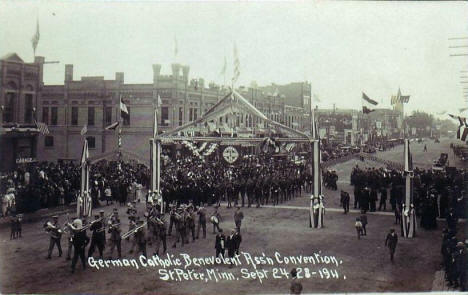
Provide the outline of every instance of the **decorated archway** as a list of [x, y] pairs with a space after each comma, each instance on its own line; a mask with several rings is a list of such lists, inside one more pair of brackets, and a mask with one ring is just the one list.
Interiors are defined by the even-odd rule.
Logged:
[[[311, 147], [309, 157], [311, 173], [314, 179], [313, 192], [310, 201], [310, 210], [309, 227], [321, 228], [323, 224], [324, 207], [321, 187], [320, 142], [316, 128], [313, 108], [310, 114], [312, 131], [310, 136], [300, 131], [270, 119], [254, 106], [238, 92], [234, 90], [225, 96], [198, 119], [158, 135], [157, 112], [154, 113], [153, 136], [150, 140], [151, 188], [157, 203], [161, 204], [161, 210], [165, 210], [161, 190], [161, 144], [180, 143], [197, 143], [223, 146], [222, 156], [229, 163], [235, 162], [239, 156], [239, 152], [235, 145], [282, 145], [286, 151], [294, 144], [304, 144]], [[241, 133], [243, 132], [236, 129], [238, 124], [234, 124], [241, 115], [245, 118], [254, 119], [262, 123], [266, 131], [261, 134], [250, 136]], [[224, 118], [231, 130], [224, 136], [217, 123]], [[210, 132], [214, 125], [217, 130]], [[196, 146], [191, 148], [195, 150]]]

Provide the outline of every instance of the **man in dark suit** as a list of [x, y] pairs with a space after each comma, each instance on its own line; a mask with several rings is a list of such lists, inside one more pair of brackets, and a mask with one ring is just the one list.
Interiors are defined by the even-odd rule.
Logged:
[[85, 249], [87, 244], [89, 243], [89, 239], [87, 235], [85, 230], [82, 230], [82, 222], [80, 219], [76, 219], [73, 223], [75, 231], [73, 238], [74, 255], [72, 259], [71, 272], [74, 273], [76, 264], [79, 257], [81, 261], [84, 270], [86, 268]]
[[225, 249], [225, 243], [226, 239], [222, 229], [219, 229], [219, 231], [217, 235], [216, 236], [215, 246], [216, 252], [216, 257], [217, 257], [221, 254], [224, 259]]
[[[234, 229], [232, 229], [231, 233], [226, 239], [226, 245], [228, 252], [228, 256], [229, 258], [233, 258], [235, 254], [236, 250], [237, 243], [235, 235], [236, 234], [236, 230]], [[232, 263], [231, 262], [230, 267], [232, 267]]]
[[396, 249], [396, 246], [398, 241], [398, 237], [393, 228], [392, 230], [391, 228], [390, 233], [388, 233], [385, 242], [385, 247], [386, 245], [389, 249], [391, 262], [393, 263], [394, 254]]

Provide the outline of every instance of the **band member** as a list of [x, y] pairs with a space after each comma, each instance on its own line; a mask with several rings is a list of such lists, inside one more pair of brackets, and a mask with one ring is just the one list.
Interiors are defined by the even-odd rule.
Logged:
[[210, 219], [213, 224], [213, 234], [217, 233], [215, 231], [217, 228], [218, 232], [221, 232], [221, 230], [219, 226], [219, 224], [221, 221], [221, 217], [219, 213], [218, 212], [218, 207], [215, 207], [215, 210], [212, 215]]
[[172, 228], [175, 223], [176, 223], [175, 216], [176, 210], [175, 206], [171, 206], [170, 213], [170, 220], [168, 232], [168, 236], [171, 236], [172, 234]]
[[106, 226], [108, 223], [108, 219], [105, 215], [105, 214], [104, 210], [100, 210], [99, 215], [100, 218], [103, 226], [103, 231], [104, 243], [104, 247], [106, 243]]
[[96, 246], [97, 246], [101, 260], [103, 256], [104, 247], [105, 243], [105, 238], [104, 234], [105, 228], [103, 224], [103, 222], [99, 215], [95, 215], [95, 220], [90, 227], [90, 229], [93, 233], [92, 232], [91, 244], [89, 248], [88, 255], [88, 257], [92, 257]]
[[200, 228], [204, 229], [203, 230], [203, 238], [206, 238], [206, 210], [203, 206], [199, 207], [197, 211], [198, 217], [197, 238], [196, 236], [197, 240], [199, 238]]
[[110, 221], [110, 223], [108, 231], [110, 234], [110, 255], [109, 259], [112, 259], [114, 248], [117, 248], [118, 257], [120, 260], [121, 256], [121, 236], [120, 221], [117, 217], [113, 216]]
[[398, 240], [398, 237], [394, 229], [391, 229], [389, 234], [387, 236], [385, 242], [385, 247], [386, 245], [389, 249], [391, 262], [393, 263], [394, 255], [396, 248]]
[[72, 273], [74, 273], [76, 264], [79, 257], [81, 261], [84, 270], [86, 268], [85, 253], [85, 248], [88, 243], [89, 243], [89, 239], [87, 235], [85, 230], [82, 230], [83, 227], [80, 219], [76, 219], [73, 223], [74, 232], [73, 239], [74, 253], [72, 261], [71, 270]]
[[72, 222], [73, 220], [71, 219], [69, 214], [67, 212], [67, 221], [64, 225], [64, 231], [63, 231], [66, 235], [68, 245], [67, 246], [67, 253], [66, 260], [71, 260], [71, 256], [73, 243], [73, 237]]
[[225, 243], [226, 239], [224, 234], [223, 233], [222, 229], [219, 229], [219, 233], [216, 235], [215, 246], [216, 252], [216, 256], [214, 257], [219, 257], [220, 254], [224, 259], [225, 251]]
[[[136, 228], [136, 218], [133, 216], [129, 216], [129, 231], [131, 231]], [[133, 253], [134, 249], [136, 245], [136, 241], [134, 237], [132, 237], [131, 240], [131, 246], [129, 252], [129, 253]], [[128, 241], [130, 241], [130, 236], [129, 236], [125, 239]]]
[[173, 248], [177, 248], [176, 247], [177, 242], [181, 241], [181, 244], [183, 247], [186, 242], [186, 222], [185, 217], [186, 219], [185, 213], [183, 207], [180, 207], [175, 213], [175, 217], [174, 222], [175, 220], [176, 233], [177, 239], [174, 241]]
[[134, 235], [135, 235], [135, 240], [138, 247], [137, 255], [138, 254], [140, 253], [146, 257], [147, 256], [146, 249], [146, 233], [144, 227], [141, 226], [143, 226], [144, 222], [142, 220], [138, 220], [137, 223], [137, 227], [141, 227], [142, 228], [137, 229]]
[[244, 216], [241, 210], [240, 212], [240, 208], [238, 205], [234, 214], [234, 219], [237, 231], [240, 233], [241, 225], [242, 221], [244, 217]]
[[162, 242], [163, 246], [163, 252], [164, 254], [167, 250], [166, 241], [166, 224], [162, 216], [160, 216], [158, 224], [155, 226], [156, 230], [155, 234], [156, 242], [155, 241], [156, 245], [155, 254], [158, 255], [159, 255], [159, 250], [161, 242]]
[[62, 232], [59, 227], [58, 220], [58, 216], [52, 216], [52, 222], [47, 222], [44, 226], [45, 230], [49, 233], [50, 237], [50, 242], [49, 246], [47, 259], [51, 259], [51, 255], [54, 247], [56, 244], [59, 252], [59, 257], [61, 257], [62, 256], [61, 239]]

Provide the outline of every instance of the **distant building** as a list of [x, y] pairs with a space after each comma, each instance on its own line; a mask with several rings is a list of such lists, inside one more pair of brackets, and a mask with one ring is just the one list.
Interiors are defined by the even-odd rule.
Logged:
[[43, 85], [43, 57], [36, 57], [34, 63], [25, 63], [16, 53], [11, 53], [0, 58], [0, 120], [1, 124], [0, 133], [0, 171], [11, 170], [16, 164], [35, 161], [37, 154], [38, 135], [40, 131], [36, 128], [35, 119], [35, 112], [41, 98], [40, 96]]

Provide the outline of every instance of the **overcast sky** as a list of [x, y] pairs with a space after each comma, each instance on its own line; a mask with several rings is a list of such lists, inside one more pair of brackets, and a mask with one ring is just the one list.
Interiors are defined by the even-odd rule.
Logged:
[[[464, 106], [463, 88], [468, 86], [460, 83], [468, 73], [460, 72], [468, 69], [468, 57], [450, 57], [450, 54], [468, 52], [468, 48], [452, 49], [448, 46], [468, 45], [468, 40], [448, 40], [454, 37], [468, 37], [468, 2], [272, 2], [180, 2], [176, 3], [158, 2], [94, 2], [8, 1], [0, 0], [0, 55], [16, 51], [27, 63], [33, 60], [31, 39], [36, 29], [36, 17], [40, 24], [40, 39], [36, 54], [51, 60], [59, 60], [60, 64], [45, 65], [45, 84], [64, 84], [64, 64], [74, 64], [74, 79], [89, 75], [113, 79], [116, 71], [125, 72], [126, 83], [152, 83], [152, 63], [162, 63], [162, 73], [170, 73], [170, 63], [177, 62], [190, 65], [190, 76], [223, 83], [224, 78], [220, 73], [226, 56], [228, 62], [227, 81], [232, 77], [233, 43], [237, 44], [240, 62], [240, 75], [238, 85], [249, 85], [252, 80], [261, 85], [309, 80], [312, 84], [312, 90], [322, 101], [319, 107], [330, 107], [335, 103], [338, 108], [360, 108], [362, 91], [385, 107], [389, 106], [391, 94], [395, 94], [400, 86], [403, 95], [411, 95], [407, 111], [418, 109], [437, 113], [445, 110], [453, 112]], [[178, 44], [178, 56], [174, 56], [175, 38]]]

